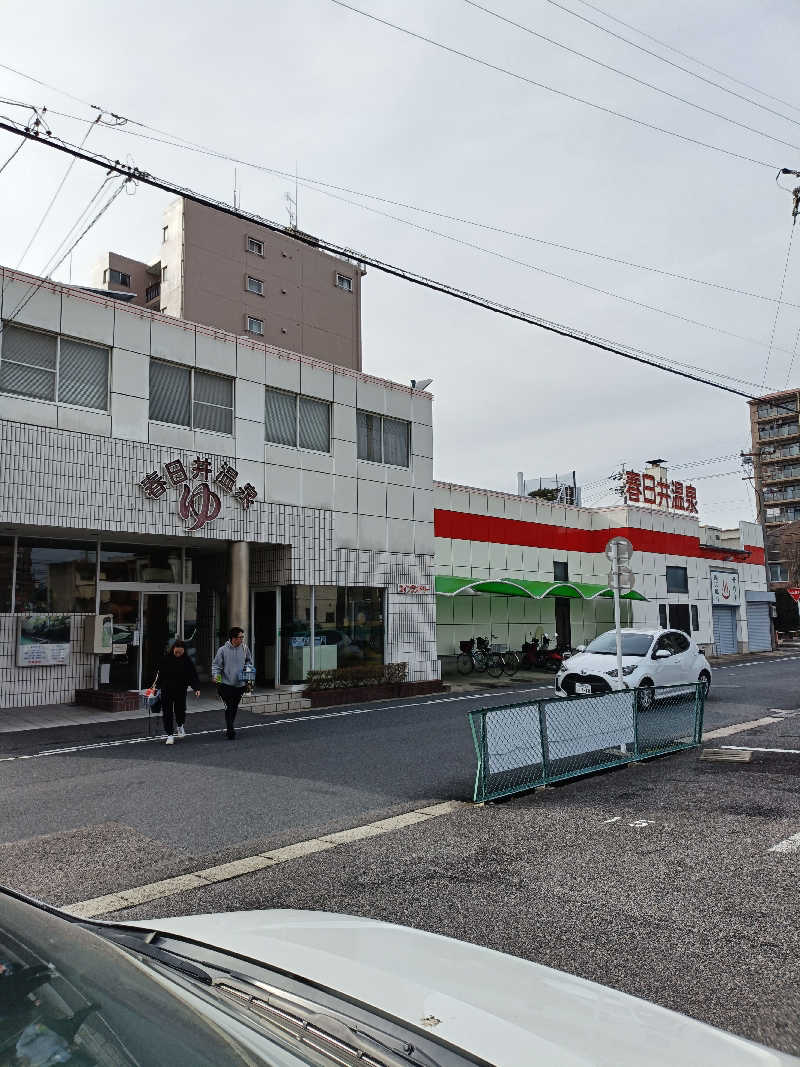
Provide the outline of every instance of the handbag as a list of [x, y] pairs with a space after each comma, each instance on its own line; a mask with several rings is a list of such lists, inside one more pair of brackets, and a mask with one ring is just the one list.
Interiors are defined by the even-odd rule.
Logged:
[[161, 710], [161, 692], [160, 688], [156, 688], [158, 681], [158, 673], [151, 687], [147, 692], [148, 710], [149, 714], [158, 714]]

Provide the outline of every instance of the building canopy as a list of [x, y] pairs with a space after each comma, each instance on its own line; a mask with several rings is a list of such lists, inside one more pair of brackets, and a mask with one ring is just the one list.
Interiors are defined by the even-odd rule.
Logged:
[[[490, 580], [465, 578], [447, 575], [436, 575], [435, 580], [435, 591], [437, 595], [452, 597], [459, 595], [488, 595], [539, 599], [555, 597], [589, 600], [613, 597], [613, 591], [608, 585], [573, 582], [551, 582], [520, 579]], [[629, 600], [646, 601], [646, 597], [636, 590], [622, 594], [622, 599]]]

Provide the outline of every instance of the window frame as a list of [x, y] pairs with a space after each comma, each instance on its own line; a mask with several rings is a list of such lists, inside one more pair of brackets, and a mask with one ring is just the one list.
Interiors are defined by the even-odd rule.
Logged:
[[[255, 276], [247, 274], [245, 280], [245, 291], [253, 295], [264, 297], [265, 293], [264, 281], [261, 279]], [[259, 288], [251, 288], [251, 282], [256, 284]]]
[[[204, 369], [189, 366], [158, 358], [151, 357], [148, 364], [148, 384], [151, 366], [155, 363], [177, 368], [184, 371], [188, 371], [190, 376], [190, 393], [189, 397], [190, 417], [190, 424], [178, 423], [150, 417], [150, 404], [152, 400], [152, 392], [148, 399], [148, 422], [158, 425], [176, 427], [194, 432], [213, 434], [222, 437], [231, 438], [235, 436], [236, 414], [236, 397], [235, 378]], [[231, 383], [232, 404], [230, 408], [223, 408], [231, 411], [231, 431], [229, 432], [201, 427], [195, 425], [195, 373], [205, 374], [211, 377], [220, 378]], [[215, 405], [202, 401], [197, 401], [209, 407], [222, 407], [222, 405]]]
[[[41, 403], [52, 404], [66, 409], [110, 415], [111, 374], [112, 352], [111, 347], [81, 338], [18, 324], [0, 319], [0, 367], [4, 361], [3, 353], [5, 332], [8, 327], [56, 338], [56, 362], [54, 372], [54, 399], [49, 399], [11, 392], [0, 388], [0, 395]], [[72, 341], [107, 352], [105, 406], [101, 408], [59, 401], [61, 346], [62, 336], [64, 340]], [[32, 364], [23, 363], [11, 358], [10, 363], [40, 370], [49, 370]]]
[[[263, 259], [265, 250], [265, 245], [263, 240], [246, 235], [246, 251], [250, 254], [256, 255]], [[257, 248], [251, 247], [251, 244], [259, 247]]]
[[[260, 337], [264, 337], [264, 321], [255, 316], [247, 315], [245, 316], [246, 328], [246, 332], [255, 336]], [[256, 323], [260, 324], [261, 330], [256, 330], [251, 327], [251, 323]]]
[[[349, 276], [338, 271], [335, 274], [335, 286], [345, 292], [353, 294], [354, 289], [354, 280], [353, 276]], [[345, 282], [348, 284], [341, 284], [341, 282]]]
[[[689, 583], [688, 572], [688, 568], [679, 566], [667, 565], [665, 570], [666, 588], [668, 594], [675, 594], [684, 595], [688, 594]], [[670, 572], [675, 572], [682, 571], [685, 578], [685, 586], [678, 588], [671, 584], [670, 579]]]
[[[317, 455], [332, 455], [332, 403], [322, 398], [273, 387], [265, 386], [264, 430], [265, 446], [280, 447]], [[295, 418], [294, 423], [295, 429], [294, 444], [269, 440], [266, 416], [267, 397], [271, 393], [294, 398]], [[300, 399], [326, 406], [328, 413], [328, 446], [327, 450], [308, 448], [300, 444]]]
[[[394, 416], [381, 414], [367, 409], [356, 408], [356, 431], [357, 461], [367, 463], [384, 466], [390, 466], [396, 469], [405, 470], [411, 470], [412, 460], [411, 421]], [[385, 458], [384, 437], [384, 423], [387, 419], [404, 424], [406, 428], [406, 441], [408, 462], [404, 464], [388, 463]], [[362, 457], [360, 453], [360, 446], [358, 424], [358, 414], [368, 415], [380, 420], [380, 432], [381, 460], [376, 460]]]
[[[562, 561], [553, 561], [553, 565], [554, 581], [559, 582], [569, 582], [569, 577], [568, 562]], [[559, 577], [556, 573], [556, 568], [564, 568], [564, 572], [563, 577]]]

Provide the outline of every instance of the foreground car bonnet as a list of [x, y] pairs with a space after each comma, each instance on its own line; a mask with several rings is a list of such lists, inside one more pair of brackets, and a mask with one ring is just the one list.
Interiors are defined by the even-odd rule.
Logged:
[[270, 910], [173, 918], [128, 924], [185, 937], [271, 965], [364, 1002], [500, 1067], [673, 1067], [699, 1063], [706, 1067], [776, 1067], [800, 1061], [625, 994], [522, 959], [448, 938], [382, 922], [321, 912]]

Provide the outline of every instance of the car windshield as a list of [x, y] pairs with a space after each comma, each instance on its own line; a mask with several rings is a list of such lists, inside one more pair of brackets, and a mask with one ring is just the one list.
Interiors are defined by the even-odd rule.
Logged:
[[[643, 633], [622, 632], [622, 655], [627, 656], [642, 657], [646, 655], [652, 642], [652, 635]], [[609, 631], [594, 639], [587, 647], [585, 652], [603, 655], [616, 655], [616, 631]]]

